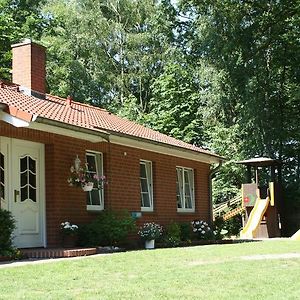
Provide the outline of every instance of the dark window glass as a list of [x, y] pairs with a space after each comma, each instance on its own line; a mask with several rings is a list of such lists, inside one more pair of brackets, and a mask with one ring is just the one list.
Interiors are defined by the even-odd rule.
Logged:
[[20, 171], [21, 197], [21, 202], [25, 201], [26, 200], [30, 200], [36, 203], [36, 161], [32, 158], [30, 156], [26, 156], [21, 158], [20, 159]]

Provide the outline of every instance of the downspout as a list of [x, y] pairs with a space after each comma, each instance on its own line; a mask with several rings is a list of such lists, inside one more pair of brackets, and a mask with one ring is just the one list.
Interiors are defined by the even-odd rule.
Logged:
[[216, 176], [214, 175], [218, 172], [222, 165], [222, 161], [220, 160], [218, 165], [214, 168], [211, 169], [209, 173], [209, 220], [212, 225], [213, 221], [213, 211], [212, 194], [212, 179]]

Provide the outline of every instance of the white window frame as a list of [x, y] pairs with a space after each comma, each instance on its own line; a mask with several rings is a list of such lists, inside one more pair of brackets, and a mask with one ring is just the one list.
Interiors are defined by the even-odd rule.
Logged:
[[[195, 194], [194, 189], [195, 191], [194, 182], [194, 169], [180, 166], [176, 166], [176, 190], [177, 188], [177, 184], [179, 184], [179, 193], [178, 195], [176, 191], [176, 200], [177, 212], [195, 212]], [[188, 173], [192, 175], [191, 176], [187, 175], [188, 177], [189, 184], [190, 188], [190, 194], [192, 207], [190, 208], [186, 208], [185, 206], [186, 202], [185, 195], [185, 177], [186, 172], [190, 172]], [[179, 183], [178, 170], [181, 170], [182, 174], [182, 181], [180, 182]], [[177, 197], [181, 198], [180, 199], [181, 204], [181, 208], [178, 207], [177, 202]]]
[[[3, 160], [3, 166], [0, 164], [0, 197], [0, 206], [1, 208], [1, 203], [5, 201], [6, 185], [5, 186], [6, 180], [6, 164], [4, 152], [3, 154], [0, 149], [0, 161], [2, 156]], [[4, 175], [2, 179], [1, 172]], [[3, 193], [2, 191], [3, 188]], [[3, 198], [2, 196], [3, 194]]]
[[150, 205], [149, 207], [142, 206], [142, 197], [143, 191], [142, 193], [141, 178], [142, 180], [141, 176], [139, 176], [140, 184], [140, 188], [141, 206], [141, 211], [147, 212], [151, 212], [154, 210], [153, 199], [153, 174], [152, 161], [144, 160], [140, 160], [140, 166], [141, 168], [141, 164], [145, 165], [146, 174], [146, 178], [142, 178], [147, 180], [148, 193], [149, 197]]
[[[93, 156], [95, 157], [96, 169], [97, 174], [98, 176], [102, 176], [103, 174], [103, 154], [100, 152], [95, 151], [91, 150], [86, 150], [86, 161], [88, 155]], [[100, 205], [91, 205], [87, 204], [87, 210], [90, 211], [100, 211], [104, 210], [104, 189], [99, 189], [98, 192], [99, 193]], [[87, 192], [87, 197], [90, 199], [92, 191], [91, 192]], [[98, 189], [94, 188], [93, 191]], [[100, 167], [99, 165], [100, 163]]]

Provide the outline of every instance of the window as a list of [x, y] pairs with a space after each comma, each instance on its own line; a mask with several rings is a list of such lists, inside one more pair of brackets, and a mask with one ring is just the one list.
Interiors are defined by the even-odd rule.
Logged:
[[152, 178], [152, 162], [150, 161], [146, 161], [142, 160], [141, 162], [140, 160], [140, 178], [141, 198], [141, 210], [144, 211], [153, 211], [153, 199]]
[[[103, 164], [102, 153], [94, 152], [87, 152], [86, 154], [86, 158], [88, 171], [92, 176], [95, 174], [99, 175], [99, 176], [103, 175]], [[99, 189], [95, 188], [93, 190], [87, 193], [87, 210], [103, 210], [104, 208], [104, 193], [103, 189], [97, 190]]]
[[186, 168], [182, 167], [176, 167], [177, 177], [176, 186], [177, 184], [177, 211], [180, 212], [194, 212], [195, 210], [194, 195], [194, 174], [193, 169]]
[[4, 164], [4, 156], [0, 151], [0, 200], [3, 199], [4, 201], [5, 195], [5, 181]]
[[20, 196], [21, 202], [23, 202], [27, 200], [31, 200], [32, 202], [36, 202], [37, 193], [36, 176], [37, 176], [36, 171], [36, 160], [32, 158], [29, 156], [25, 156], [20, 158], [20, 184], [21, 182], [20, 189]]

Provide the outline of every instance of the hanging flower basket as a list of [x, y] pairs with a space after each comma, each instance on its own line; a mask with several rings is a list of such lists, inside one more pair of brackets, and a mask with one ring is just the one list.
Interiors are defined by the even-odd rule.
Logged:
[[81, 187], [84, 191], [88, 192], [93, 190], [94, 189], [103, 189], [103, 186], [106, 181], [106, 179], [104, 175], [100, 176], [94, 172], [90, 171], [86, 162], [82, 168], [80, 164], [81, 163], [80, 158], [79, 160], [78, 155], [74, 162], [74, 165], [71, 166], [70, 171], [70, 175], [67, 181], [69, 181], [68, 182], [70, 186]]
[[93, 182], [89, 182], [82, 184], [82, 187], [83, 191], [88, 192], [93, 190], [94, 184]]

